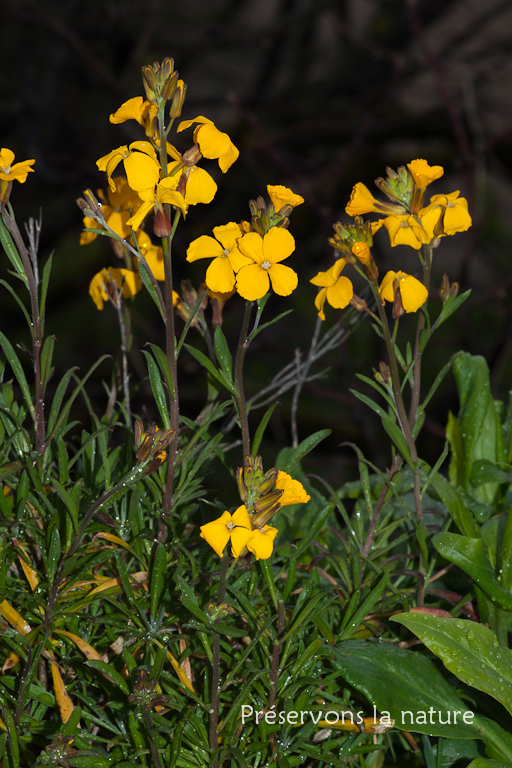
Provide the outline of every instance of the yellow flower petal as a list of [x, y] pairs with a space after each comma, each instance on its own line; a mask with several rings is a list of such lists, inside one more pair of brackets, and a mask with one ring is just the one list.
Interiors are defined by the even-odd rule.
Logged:
[[243, 234], [240, 225], [234, 222], [229, 222], [227, 225], [218, 226], [213, 228], [213, 233], [215, 237], [222, 245], [224, 249], [231, 250], [237, 241]]
[[224, 251], [221, 244], [215, 239], [206, 235], [202, 235], [191, 242], [187, 250], [186, 260], [189, 262], [193, 262], [199, 259], [206, 258], [215, 258], [224, 256]]
[[154, 159], [144, 152], [135, 151], [130, 153], [129, 157], [124, 160], [124, 165], [129, 186], [136, 191], [140, 191], [152, 188], [158, 183], [160, 172], [160, 166]]
[[13, 165], [13, 161], [15, 157], [14, 153], [9, 148], [2, 148], [0, 151], [0, 180], [5, 181], [9, 181], [16, 180], [21, 183], [25, 183], [28, 173], [35, 169], [29, 167], [35, 163], [35, 159], [20, 162]]
[[230, 292], [235, 287], [235, 274], [227, 258], [223, 256], [213, 259], [213, 260], [206, 271], [205, 280], [207, 287], [211, 290], [223, 293]]
[[268, 273], [272, 286], [272, 288], [276, 294], [283, 296], [288, 296], [294, 291], [298, 284], [298, 277], [296, 272], [288, 266], [276, 263], [269, 268]]
[[430, 166], [425, 159], [419, 159], [409, 162], [407, 166], [417, 187], [419, 187], [423, 189], [435, 180], [439, 179], [444, 173], [444, 169], [440, 166]]
[[295, 207], [305, 202], [303, 197], [294, 193], [287, 187], [280, 185], [267, 185], [267, 190], [272, 203], [273, 203], [276, 212], [278, 212], [286, 205], [291, 205]]
[[264, 261], [268, 261], [273, 264], [284, 260], [290, 256], [295, 249], [295, 241], [289, 230], [279, 227], [272, 227], [265, 235], [263, 239], [263, 253]]
[[318, 293], [315, 299], [315, 306], [318, 310], [318, 315], [322, 321], [325, 321], [324, 305], [326, 300], [327, 288], [322, 288]]
[[270, 284], [268, 272], [255, 263], [242, 267], [238, 273], [236, 279], [236, 290], [242, 297], [249, 301], [254, 301], [263, 297], [269, 290]]
[[271, 556], [273, 549], [273, 543], [278, 531], [276, 528], [269, 526], [264, 526], [263, 530], [255, 530], [252, 537], [246, 544], [248, 550], [254, 554], [257, 560], [262, 559], [267, 559]]
[[187, 170], [187, 182], [185, 192], [185, 200], [188, 205], [195, 205], [200, 203], [209, 204], [213, 199], [217, 190], [217, 185], [208, 172], [201, 168], [194, 166]]
[[257, 232], [248, 232], [238, 241], [238, 248], [243, 255], [257, 264], [261, 264], [264, 260], [263, 251], [263, 239]]
[[142, 125], [142, 116], [144, 109], [144, 105], [145, 103], [142, 97], [138, 96], [130, 99], [122, 104], [115, 113], [111, 114], [109, 118], [110, 122], [114, 124], [119, 124], [131, 119], [134, 119]]
[[212, 547], [219, 557], [222, 557], [224, 549], [230, 538], [230, 533], [227, 526], [231, 521], [231, 516], [229, 512], [225, 511], [218, 519], [200, 527], [200, 536]]
[[379, 293], [383, 302], [388, 301], [393, 303], [395, 295], [395, 290], [394, 286], [397, 275], [395, 271], [390, 270], [386, 274], [382, 280], [381, 284], [379, 288]]
[[283, 493], [279, 500], [280, 505], [283, 506], [300, 503], [305, 503], [309, 501], [310, 497], [306, 492], [300, 482], [292, 478], [290, 475], [283, 471], [279, 471], [275, 486], [276, 490], [283, 490]]
[[350, 302], [353, 296], [353, 286], [350, 280], [344, 276], [340, 276], [335, 285], [326, 288], [326, 298], [331, 307], [338, 309], [345, 308]]
[[253, 531], [242, 527], [236, 527], [231, 533], [231, 552], [233, 557], [237, 559], [241, 553], [253, 536]]
[[400, 293], [402, 300], [402, 305], [406, 313], [415, 312], [425, 303], [428, 297], [428, 292], [425, 286], [413, 276], [398, 272]]

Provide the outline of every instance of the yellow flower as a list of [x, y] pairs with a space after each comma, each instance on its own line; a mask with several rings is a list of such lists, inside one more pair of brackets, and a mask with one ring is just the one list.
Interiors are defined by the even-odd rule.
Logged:
[[399, 291], [403, 308], [406, 313], [415, 312], [425, 303], [428, 297], [428, 292], [425, 286], [416, 278], [401, 271], [396, 272], [392, 271], [388, 271], [382, 281], [379, 291], [381, 298], [383, 302], [387, 301], [394, 302], [396, 287]]
[[386, 217], [382, 222], [388, 231], [391, 245], [394, 246], [401, 244], [408, 245], [417, 250], [430, 241], [429, 235], [415, 217], [407, 214], [402, 215], [395, 215]]
[[184, 130], [194, 123], [199, 123], [199, 126], [195, 128], [193, 136], [194, 142], [198, 145], [202, 155], [209, 159], [217, 159], [219, 166], [223, 173], [226, 172], [237, 159], [239, 155], [239, 151], [231, 141], [228, 135], [218, 130], [212, 121], [202, 116], [199, 116], [190, 120], [182, 121], [178, 127], [177, 132]]
[[139, 96], [130, 99], [123, 103], [119, 109], [114, 113], [110, 115], [109, 119], [112, 124], [119, 124], [131, 119], [136, 120], [140, 125], [144, 125], [148, 117], [155, 119], [158, 112], [158, 106]]
[[138, 246], [141, 253], [144, 257], [153, 275], [157, 281], [165, 281], [165, 273], [163, 251], [163, 247], [154, 245], [149, 236], [144, 230], [140, 230], [136, 237]]
[[298, 282], [297, 274], [291, 268], [279, 263], [290, 256], [295, 248], [294, 238], [288, 230], [277, 227], [273, 227], [262, 237], [255, 232], [250, 232], [244, 235], [238, 242], [238, 247], [242, 254], [254, 262], [242, 267], [237, 275], [236, 286], [237, 292], [248, 301], [252, 301], [262, 298], [268, 291], [271, 283], [275, 293], [282, 296], [290, 295], [297, 286]]
[[89, 288], [89, 292], [98, 309], [102, 311], [104, 302], [110, 300], [109, 286], [115, 284], [118, 289], [122, 289], [122, 294], [124, 298], [129, 298], [135, 295], [142, 287], [142, 281], [139, 275], [131, 270], [115, 268], [105, 268], [95, 275], [91, 281]]
[[163, 204], [166, 203], [179, 207], [185, 217], [187, 210], [186, 202], [182, 194], [176, 190], [177, 182], [173, 177], [167, 177], [159, 181], [155, 186], [139, 192], [139, 197], [143, 202], [134, 214], [128, 219], [127, 223], [133, 230], [137, 230], [142, 222], [149, 212], [156, 208], [161, 209]]
[[345, 308], [350, 302], [353, 295], [353, 287], [351, 282], [348, 278], [339, 275], [347, 263], [347, 258], [342, 258], [337, 260], [331, 268], [324, 272], [320, 272], [313, 278], [309, 281], [313, 284], [321, 287], [315, 300], [315, 305], [319, 312], [318, 313], [321, 320], [325, 320], [324, 305], [326, 300], [334, 308]]
[[440, 178], [444, 173], [444, 169], [440, 166], [430, 166], [425, 159], [416, 159], [407, 164], [407, 167], [417, 187], [424, 190], [430, 183]]
[[208, 544], [212, 547], [219, 557], [223, 557], [223, 552], [227, 543], [231, 540], [232, 553], [235, 558], [238, 558], [241, 552], [253, 535], [250, 519], [246, 508], [243, 504], [232, 515], [226, 511], [217, 519], [200, 527], [201, 532], [200, 536], [206, 540]]
[[275, 211], [278, 212], [286, 205], [290, 205], [295, 207], [305, 202], [301, 196], [294, 193], [288, 188], [281, 185], [267, 185], [267, 190], [272, 203], [273, 203]]
[[235, 287], [235, 275], [242, 267], [252, 263], [250, 259], [242, 255], [237, 247], [236, 242], [243, 234], [239, 224], [231, 222], [226, 225], [215, 227], [213, 233], [216, 239], [209, 236], [201, 236], [193, 241], [187, 250], [187, 261], [192, 262], [204, 258], [212, 258], [213, 260], [207, 269], [205, 281], [208, 288], [212, 291], [223, 293], [229, 293]]
[[369, 246], [366, 242], [358, 241], [352, 245], [351, 250], [353, 254], [362, 264], [366, 265], [370, 264], [371, 258], [371, 254]]
[[281, 507], [294, 504], [302, 503], [306, 503], [310, 500], [310, 496], [306, 492], [304, 488], [300, 482], [294, 479], [288, 474], [279, 470], [275, 486], [275, 490], [284, 490], [279, 500]]
[[406, 208], [399, 204], [390, 203], [376, 199], [367, 187], [359, 181], [353, 188], [349, 202], [345, 209], [347, 214], [351, 216], [356, 216], [371, 212], [390, 214], [401, 214], [406, 212]]
[[468, 210], [467, 200], [464, 198], [458, 198], [459, 190], [446, 195], [436, 195], [431, 198], [430, 204], [418, 212], [423, 224], [424, 220], [437, 214], [437, 222], [441, 222], [441, 232], [436, 236], [448, 235], [452, 235], [458, 232], [466, 231], [472, 225], [472, 220]]
[[96, 164], [99, 170], [107, 172], [109, 184], [112, 191], [116, 191], [116, 183], [112, 178], [112, 174], [122, 160], [129, 187], [136, 192], [141, 192], [154, 188], [160, 177], [160, 166], [153, 146], [147, 141], [134, 141], [129, 146], [124, 145], [116, 149], [99, 159]]
[[261, 529], [255, 529], [251, 537], [246, 544], [247, 549], [254, 554], [257, 560], [261, 559], [263, 560], [267, 559], [271, 556], [273, 549], [273, 543], [278, 531], [277, 529], [271, 526], [266, 525]]
[[28, 173], [35, 169], [29, 167], [35, 163], [34, 159], [28, 160], [13, 164], [15, 154], [9, 148], [2, 148], [0, 151], [0, 180], [9, 182], [10, 181], [16, 180], [21, 183], [25, 183]]
[[[115, 177], [113, 180], [116, 187], [115, 191], [108, 187], [106, 196], [103, 190], [98, 190], [98, 197], [102, 201], [101, 211], [108, 226], [116, 232], [124, 240], [130, 236], [131, 227], [126, 224], [130, 216], [130, 209], [137, 209], [140, 205], [140, 199], [137, 193], [130, 188], [127, 181], [124, 177]], [[80, 234], [80, 245], [88, 244], [98, 236], [94, 233], [86, 231], [91, 228], [98, 229], [101, 225], [94, 219], [84, 216], [83, 223], [86, 230]]]

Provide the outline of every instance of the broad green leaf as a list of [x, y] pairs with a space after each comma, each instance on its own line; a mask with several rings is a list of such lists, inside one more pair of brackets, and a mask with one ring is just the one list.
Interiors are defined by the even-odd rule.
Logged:
[[[330, 649], [342, 677], [365, 696], [381, 713], [388, 712], [395, 721], [395, 728], [437, 736], [464, 739], [482, 739], [504, 758], [509, 760], [512, 755], [512, 736], [504, 731], [499, 725], [480, 715], [471, 716], [472, 712], [436, 668], [431, 660], [419, 653], [388, 644], [378, 644], [352, 640], [338, 644], [337, 648]], [[451, 724], [446, 723], [450, 714]], [[455, 712], [459, 713], [455, 721]], [[431, 708], [435, 714], [430, 715]]]
[[146, 358], [151, 388], [153, 395], [160, 417], [164, 430], [170, 429], [170, 423], [169, 408], [164, 387], [162, 381], [161, 374], [158, 366], [150, 352], [146, 350], [142, 350]]
[[435, 547], [441, 555], [464, 570], [483, 591], [507, 611], [512, 611], [512, 595], [502, 585], [496, 577], [489, 559], [485, 545], [481, 538], [472, 538], [446, 532], [435, 534], [432, 540]]
[[498, 701], [512, 714], [512, 651], [499, 645], [496, 635], [492, 630], [481, 624], [468, 620], [444, 618], [418, 613], [405, 613], [392, 617], [392, 620], [404, 625], [420, 639], [435, 655], [439, 657], [447, 669], [468, 685], [487, 693]]
[[512, 763], [508, 762], [504, 762], [491, 759], [483, 758], [475, 758], [466, 768], [511, 768]]

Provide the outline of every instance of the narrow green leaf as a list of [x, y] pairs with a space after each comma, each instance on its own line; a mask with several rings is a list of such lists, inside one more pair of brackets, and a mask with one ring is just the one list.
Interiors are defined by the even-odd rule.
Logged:
[[249, 337], [249, 343], [253, 343], [252, 342], [260, 332], [267, 328], [271, 326], [292, 312], [294, 311], [290, 309], [280, 314], [271, 320], [267, 322], [262, 325], [258, 325], [252, 332]]
[[178, 583], [181, 593], [180, 600], [187, 609], [198, 619], [209, 626], [210, 622], [209, 618], [206, 614], [200, 607], [194, 592], [190, 586], [177, 572], [174, 577]]
[[164, 351], [156, 344], [150, 342], [146, 345], [149, 346], [164, 378], [164, 382], [170, 395], [171, 399], [174, 398], [174, 387], [168, 359]]
[[165, 316], [164, 308], [162, 305], [162, 297], [158, 295], [155, 287], [147, 270], [142, 260], [137, 259], [138, 266], [140, 275], [143, 283], [150, 296], [158, 309], [161, 317], [165, 324]]
[[15, 270], [16, 276], [19, 277], [27, 286], [28, 283], [21, 258], [10, 234], [1, 216], [0, 217], [0, 241], [9, 259]]
[[162, 543], [158, 543], [155, 550], [151, 571], [150, 593], [151, 609], [151, 615], [155, 617], [158, 612], [160, 598], [164, 587], [167, 569], [167, 559], [166, 548]]
[[113, 665], [100, 660], [90, 659], [84, 663], [88, 666], [103, 673], [126, 695], [130, 695], [130, 689], [127, 683], [121, 675], [117, 671]]
[[218, 370], [208, 357], [199, 350], [187, 344], [183, 345], [197, 361], [219, 382], [234, 396], [236, 397], [236, 391], [233, 384], [227, 379], [224, 373]]
[[34, 423], [36, 422], [35, 409], [32, 400], [29, 387], [20, 361], [10, 342], [2, 332], [0, 332], [0, 344], [2, 347], [22, 392], [24, 399]]
[[7, 730], [10, 748], [10, 768], [19, 768], [20, 764], [19, 759], [19, 746], [15, 723], [11, 712], [7, 706], [6, 706], [1, 709], [1, 711]]
[[323, 440], [327, 438], [331, 433], [331, 429], [324, 429], [316, 432], [303, 440], [290, 454], [287, 458], [286, 464], [282, 470], [288, 473], [298, 463]]
[[164, 387], [162, 381], [161, 374], [158, 366], [150, 352], [146, 350], [142, 350], [146, 358], [151, 388], [153, 395], [160, 417], [164, 429], [170, 429], [170, 421], [169, 408]]
[[32, 323], [31, 318], [23, 302], [11, 285], [5, 280], [0, 280], [0, 284], [4, 286], [15, 300], [22, 312], [26, 320], [29, 329], [32, 335], [33, 331], [33, 327]]
[[389, 418], [389, 414], [371, 398], [351, 388], [350, 391], [356, 398], [360, 400], [378, 414], [381, 419]]
[[430, 484], [446, 507], [452, 519], [462, 533], [467, 536], [477, 538], [481, 536], [480, 527], [476, 521], [472, 513], [455, 487], [440, 474], [435, 474], [430, 477]]
[[411, 458], [408, 446], [404, 436], [400, 428], [392, 417], [388, 416], [382, 419], [382, 425], [400, 454], [407, 462], [414, 472], [415, 466]]
[[47, 337], [44, 342], [41, 354], [41, 385], [43, 396], [46, 390], [47, 384], [52, 372], [52, 361], [56, 337], [52, 335]]
[[232, 358], [227, 341], [223, 333], [220, 324], [215, 328], [214, 337], [214, 341], [215, 351], [218, 363], [226, 378], [232, 385], [233, 382], [233, 363]]
[[45, 311], [48, 287], [52, 268], [53, 252], [47, 260], [42, 271], [42, 276], [40, 284], [39, 309], [41, 320], [41, 332], [44, 336]]
[[274, 410], [278, 404], [277, 402], [271, 406], [267, 410], [261, 420], [255, 433], [254, 439], [252, 444], [252, 448], [251, 452], [254, 457], [257, 454], [266, 428]]

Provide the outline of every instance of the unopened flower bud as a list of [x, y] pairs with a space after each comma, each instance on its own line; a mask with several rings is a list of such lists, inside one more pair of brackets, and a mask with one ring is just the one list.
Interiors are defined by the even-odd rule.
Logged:
[[459, 288], [459, 284], [455, 282], [455, 283], [450, 284], [449, 279], [447, 274], [444, 274], [442, 279], [441, 286], [439, 293], [442, 302], [444, 303], [452, 296], [457, 296]]
[[403, 307], [401, 295], [398, 283], [398, 279], [395, 282], [395, 289], [393, 307], [392, 311], [392, 315], [395, 320], [401, 317], [405, 312]]
[[172, 224], [166, 211], [162, 207], [158, 206], [155, 209], [153, 223], [153, 230], [155, 235], [161, 238], [172, 234]]
[[151, 102], [155, 103], [158, 97], [156, 77], [154, 67], [159, 65], [156, 62], [154, 66], [146, 65], [141, 68], [143, 83], [147, 99]]
[[186, 96], [187, 88], [186, 84], [182, 80], [178, 80], [174, 94], [172, 100], [169, 112], [170, 118], [174, 119], [181, 116], [184, 101]]
[[350, 301], [350, 305], [354, 307], [358, 312], [362, 312], [367, 310], [368, 306], [366, 301], [355, 294], [354, 293]]
[[203, 157], [201, 153], [197, 144], [195, 145], [182, 154], [182, 163], [187, 166], [195, 166]]
[[281, 507], [279, 500], [283, 494], [282, 488], [271, 492], [259, 498], [254, 501], [254, 513], [251, 517], [251, 523], [254, 528], [263, 528], [279, 510]]
[[[379, 374], [383, 383], [387, 384], [390, 382], [391, 378], [390, 370], [388, 366], [385, 362], [381, 361], [379, 363]], [[378, 373], [375, 377], [377, 378]]]

